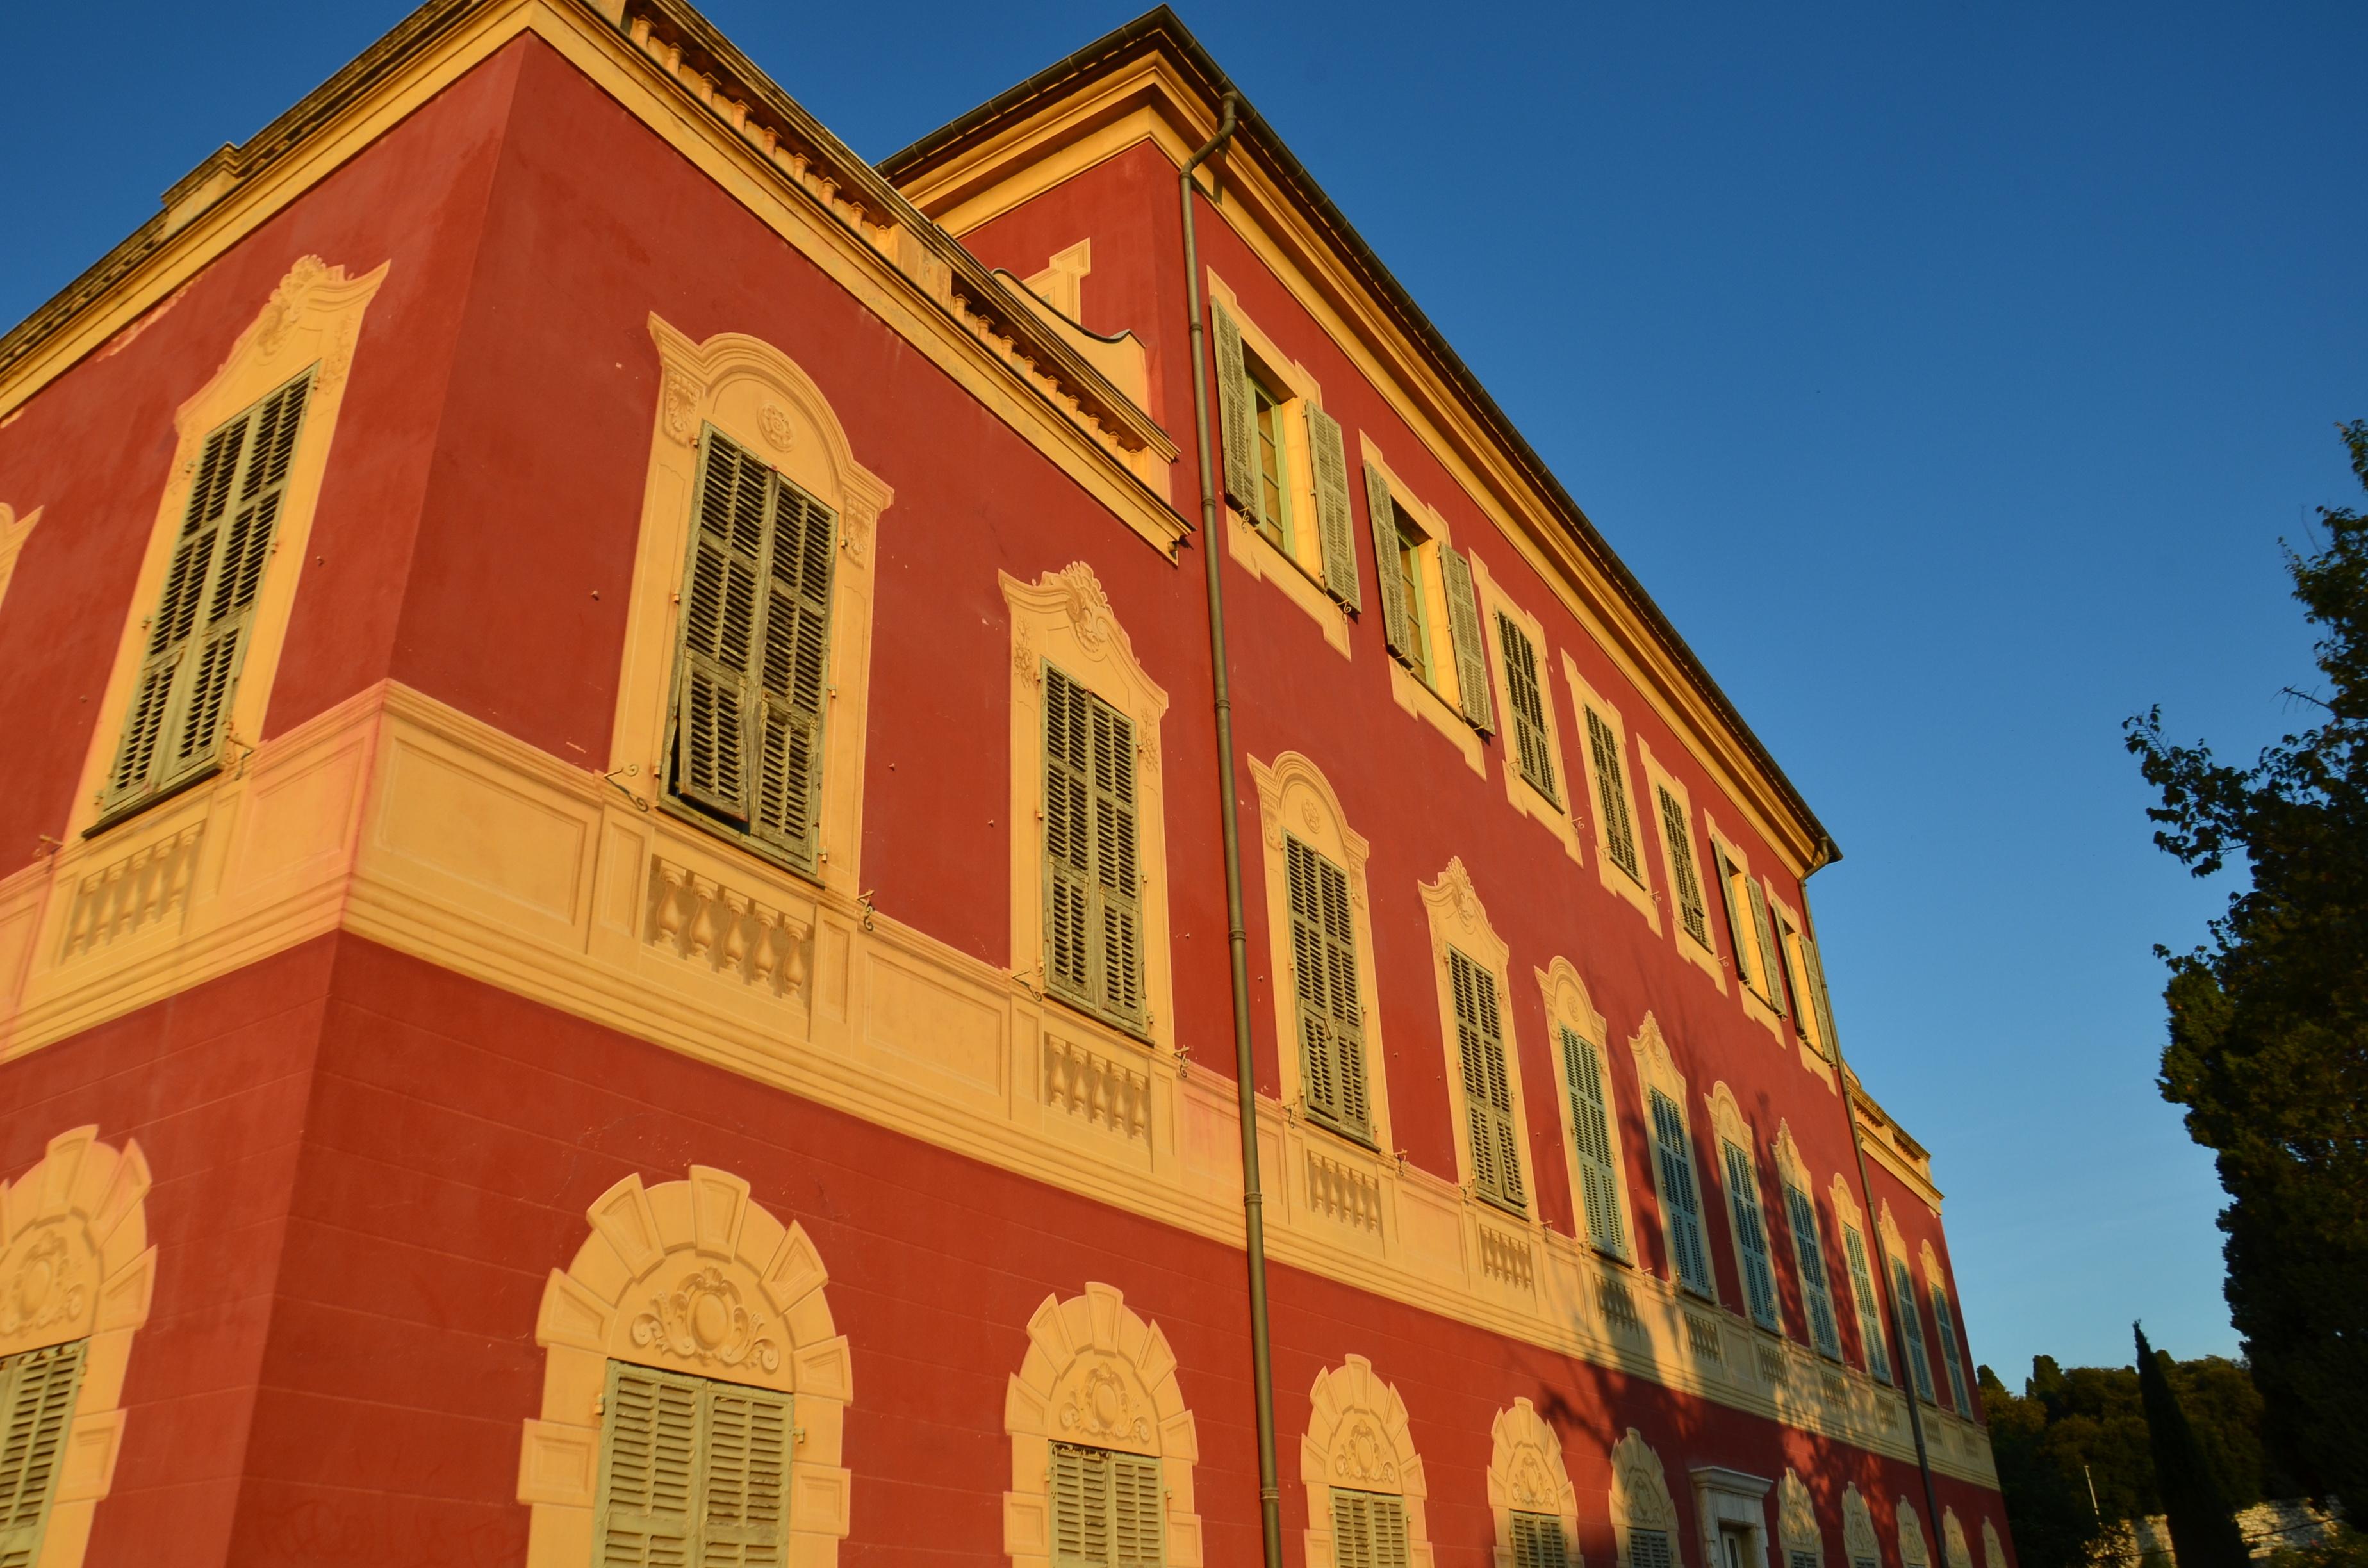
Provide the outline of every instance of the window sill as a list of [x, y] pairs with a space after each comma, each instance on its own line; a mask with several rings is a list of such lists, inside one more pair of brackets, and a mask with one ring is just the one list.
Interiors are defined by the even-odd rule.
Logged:
[[1270, 582], [1292, 602], [1314, 619], [1327, 643], [1344, 658], [1352, 658], [1348, 613], [1331, 596], [1326, 588], [1293, 556], [1278, 547], [1235, 508], [1226, 506], [1224, 522], [1229, 555], [1253, 577]]
[[1361, 1131], [1344, 1127], [1305, 1108], [1304, 1101], [1300, 1108], [1301, 1118], [1304, 1124], [1377, 1159], [1381, 1157], [1381, 1149], [1374, 1134], [1369, 1130]]
[[1058, 1006], [1063, 1012], [1140, 1046], [1156, 1054], [1162, 1049], [1149, 1033], [1148, 1025], [1121, 1020], [1095, 1009], [1089, 1005], [1074, 999], [1044, 986], [1034, 993], [1042, 1002]]
[[1599, 877], [1606, 890], [1635, 908], [1657, 937], [1662, 931], [1659, 902], [1640, 874], [1628, 871], [1612, 859], [1599, 824], [1596, 840]]
[[704, 835], [772, 868], [782, 870], [819, 888], [825, 885], [818, 866], [808, 866], [733, 828], [693, 805], [685, 802], [668, 793], [661, 792], [655, 802], [655, 811], [700, 829]]
[[96, 837], [115, 827], [221, 776], [225, 765], [218, 760], [167, 788], [134, 801], [123, 802], [108, 810], [80, 835], [85, 840]]
[[1584, 865], [1576, 823], [1556, 801], [1521, 772], [1508, 755], [1507, 783], [1508, 800], [1516, 810], [1535, 819], [1557, 839], [1571, 860]]
[[1676, 933], [1676, 945], [1681, 956], [1706, 973], [1723, 995], [1727, 989], [1726, 966], [1721, 961], [1713, 947], [1689, 933], [1679, 920]]
[[1395, 656], [1387, 659], [1393, 699], [1406, 712], [1429, 722], [1452, 744], [1472, 771], [1485, 778], [1486, 772], [1482, 739], [1437, 690], [1414, 674]]

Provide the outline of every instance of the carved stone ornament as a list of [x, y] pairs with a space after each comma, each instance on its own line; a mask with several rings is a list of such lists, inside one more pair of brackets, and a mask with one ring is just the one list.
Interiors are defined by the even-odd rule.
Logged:
[[1440, 884], [1450, 896], [1451, 905], [1458, 919], [1467, 932], [1475, 929], [1481, 919], [1479, 902], [1468, 871], [1459, 857], [1452, 857], [1441, 874]]
[[700, 430], [698, 389], [684, 376], [669, 369], [666, 374], [663, 393], [663, 416], [666, 434], [683, 446], [696, 448]]
[[1821, 1550], [1820, 1536], [1809, 1491], [1796, 1471], [1788, 1468], [1779, 1484], [1779, 1531], [1789, 1553], [1819, 1554]]
[[1098, 653], [1109, 642], [1112, 627], [1111, 604], [1088, 562], [1076, 561], [1049, 576], [1049, 582], [1062, 590], [1065, 598], [1065, 608], [1079, 644], [1089, 653]]
[[692, 1269], [671, 1291], [652, 1298], [649, 1308], [634, 1320], [630, 1333], [636, 1346], [656, 1348], [694, 1363], [729, 1368], [749, 1366], [769, 1374], [780, 1367], [780, 1348], [766, 1334], [767, 1323], [746, 1307], [738, 1286], [725, 1278], [720, 1267], [711, 1265]]
[[1612, 1450], [1614, 1518], [1633, 1528], [1676, 1529], [1678, 1525], [1677, 1509], [1668, 1487], [1663, 1463], [1637, 1429], [1631, 1427]]
[[67, 1325], [80, 1326], [87, 1321], [95, 1281], [95, 1259], [75, 1246], [53, 1225], [28, 1231], [0, 1261], [0, 1339], [13, 1339]]
[[1073, 1385], [1057, 1415], [1061, 1437], [1104, 1448], [1121, 1443], [1147, 1449], [1152, 1442], [1152, 1424], [1148, 1409], [1140, 1409], [1127, 1379], [1107, 1362], [1092, 1367]]
[[1880, 1558], [1878, 1540], [1868, 1505], [1855, 1483], [1847, 1484], [1842, 1501], [1843, 1536], [1848, 1555], [1854, 1561]]
[[1372, 1420], [1359, 1417], [1336, 1443], [1334, 1457], [1334, 1480], [1357, 1487], [1396, 1487], [1398, 1480], [1395, 1453]]
[[266, 360], [275, 358], [286, 346], [289, 335], [303, 313], [313, 288], [324, 281], [345, 281], [343, 268], [330, 269], [318, 256], [307, 255], [299, 258], [277, 287], [255, 329], [254, 347]]
[[1558, 1498], [1543, 1456], [1534, 1447], [1526, 1445], [1520, 1450], [1513, 1466], [1510, 1480], [1511, 1495], [1516, 1506], [1527, 1511], [1552, 1511]]
[[762, 404], [757, 420], [759, 432], [767, 445], [778, 453], [786, 454], [791, 449], [794, 439], [794, 427], [789, 415], [776, 403], [768, 401]]

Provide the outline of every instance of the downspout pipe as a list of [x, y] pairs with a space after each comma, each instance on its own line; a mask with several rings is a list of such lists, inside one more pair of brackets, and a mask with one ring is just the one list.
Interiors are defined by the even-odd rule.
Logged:
[[1224, 868], [1236, 1085], [1239, 1108], [1247, 1283], [1264, 1568], [1283, 1568], [1252, 1031], [1235, 772], [1221, 567], [1221, 504], [1211, 442], [1206, 334], [1195, 224], [1195, 170], [1230, 141], [1237, 127], [1238, 94], [1226, 91], [1215, 135], [1181, 166], [1179, 180], [1201, 521], [1200, 546], [1204, 560], [1212, 669], [1217, 781]]

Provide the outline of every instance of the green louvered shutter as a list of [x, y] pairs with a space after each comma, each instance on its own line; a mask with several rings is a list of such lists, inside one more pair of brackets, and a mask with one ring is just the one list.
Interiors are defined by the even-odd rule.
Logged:
[[1218, 384], [1224, 493], [1247, 513], [1256, 514], [1258, 476], [1251, 392], [1240, 330], [1236, 320], [1224, 305], [1212, 301], [1215, 347], [1215, 371]]
[[[1361, 608], [1358, 558], [1355, 546], [1343, 435], [1339, 424], [1321, 410], [1310, 405], [1307, 415], [1317, 520], [1322, 550], [1323, 580], [1329, 594], [1352, 611]], [[1386, 573], [1392, 560], [1379, 560], [1376, 565]]]
[[1788, 1553], [1789, 1568], [1821, 1568], [1821, 1560], [1816, 1552], [1794, 1549]]
[[683, 1568], [694, 1562], [700, 1454], [700, 1386], [699, 1381], [612, 1360], [604, 1406], [604, 1450], [596, 1527], [601, 1568]]
[[779, 1568], [786, 1560], [786, 1491], [791, 1434], [788, 1399], [759, 1391], [720, 1384], [708, 1392], [700, 1568]]
[[1947, 1292], [1936, 1283], [1930, 1289], [1930, 1301], [1944, 1368], [1950, 1388], [1953, 1410], [1970, 1419], [1973, 1414], [1968, 1390], [1957, 1346], [1956, 1325]]
[[1629, 1532], [1629, 1568], [1676, 1568], [1669, 1535], [1665, 1530], [1632, 1528]]
[[1506, 665], [1519, 764], [1523, 776], [1544, 796], [1558, 802], [1556, 771], [1553, 758], [1535, 648], [1524, 631], [1500, 610], [1498, 617], [1499, 645]]
[[1511, 1568], [1567, 1568], [1567, 1556], [1562, 1521], [1554, 1516], [1515, 1510], [1509, 1513], [1508, 1526]]
[[1057, 1568], [1160, 1568], [1164, 1562], [1165, 1493], [1157, 1460], [1056, 1442], [1052, 1448], [1048, 1478], [1051, 1559]]
[[1157, 1460], [1114, 1452], [1110, 1458], [1112, 1514], [1112, 1568], [1160, 1568], [1164, 1562], [1165, 1493]]
[[1738, 901], [1735, 887], [1737, 872], [1714, 840], [1713, 846], [1714, 869], [1728, 928], [1736, 972], [1740, 984], [1757, 989], [1755, 948], [1750, 933], [1745, 906]]
[[204, 443], [156, 613], [152, 619], [115, 764], [108, 778], [102, 811], [111, 812], [171, 789], [215, 765], [248, 643], [262, 578], [269, 562], [311, 383], [310, 370], [212, 432]]
[[1787, 1012], [1781, 970], [1781, 960], [1774, 938], [1772, 924], [1762, 883], [1758, 879], [1747, 877], [1747, 884], [1757, 937], [1761, 966], [1761, 994], [1780, 1016]]
[[1680, 919], [1688, 934], [1706, 947], [1710, 942], [1702, 894], [1695, 867], [1691, 836], [1685, 809], [1671, 791], [1664, 788], [1657, 792], [1666, 838], [1668, 844]]
[[1838, 1046], [1826, 982], [1816, 944], [1804, 933], [1800, 939], [1819, 1030], [1827, 1057], [1831, 1060], [1835, 1055]]
[[27, 1352], [0, 1360], [0, 1568], [28, 1568], [37, 1562], [59, 1472], [87, 1343], [79, 1341]]
[[1351, 910], [1347, 876], [1339, 868], [1296, 838], [1285, 835], [1286, 869], [1292, 935], [1297, 1007], [1307, 1109], [1315, 1119], [1361, 1141], [1371, 1141], [1370, 1111]]
[[1624, 1253], [1624, 1233], [1610, 1135], [1610, 1110], [1600, 1059], [1594, 1047], [1566, 1027], [1559, 1030], [1588, 1233], [1595, 1244], [1612, 1253]]
[[1822, 1244], [1821, 1228], [1813, 1199], [1801, 1189], [1787, 1183], [1784, 1187], [1787, 1214], [1816, 1349], [1831, 1359], [1840, 1360], [1841, 1353]]
[[1363, 467], [1370, 526], [1376, 555], [1379, 599], [1382, 607], [1385, 645], [1392, 653], [1408, 657], [1412, 648], [1409, 606], [1406, 603], [1399, 568], [1400, 540], [1394, 505], [1386, 477], [1369, 460]]
[[1489, 687], [1480, 619], [1470, 568], [1463, 556], [1442, 543], [1439, 548], [1443, 589], [1448, 608], [1450, 638], [1456, 665], [1461, 710], [1469, 724], [1485, 734], [1496, 729], [1492, 694]]
[[1713, 1290], [1702, 1231], [1690, 1142], [1679, 1107], [1656, 1088], [1649, 1096], [1662, 1189], [1680, 1283], [1700, 1296], [1712, 1298]]
[[1404, 1505], [1398, 1496], [1336, 1488], [1331, 1489], [1335, 1564], [1339, 1568], [1409, 1568], [1409, 1551]]
[[1916, 1290], [1908, 1269], [1904, 1260], [1891, 1259], [1893, 1290], [1905, 1339], [1903, 1350], [1917, 1393], [1927, 1403], [1936, 1403]]
[[1845, 1246], [1863, 1354], [1870, 1375], [1881, 1382], [1890, 1383], [1892, 1377], [1880, 1307], [1873, 1286], [1868, 1256], [1861, 1233], [1854, 1227], [1844, 1225]]
[[1633, 880], [1642, 881], [1617, 735], [1591, 707], [1584, 710], [1600, 806], [1603, 817], [1609, 858]]
[[1750, 1316], [1763, 1327], [1777, 1331], [1782, 1326], [1755, 1169], [1748, 1153], [1730, 1142], [1722, 1145], [1731, 1212], [1744, 1262], [1744, 1272]]
[[750, 825], [755, 835], [810, 867], [815, 859], [824, 711], [827, 691], [828, 631], [835, 552], [835, 517], [777, 474], [772, 476], [773, 512], [766, 606], [761, 623], [754, 720], [754, 792]]
[[1518, 1132], [1515, 1125], [1495, 976], [1452, 947], [1448, 953], [1458, 1029], [1461, 1067], [1474, 1180], [1480, 1198], [1525, 1215], [1526, 1211]]
[[1065, 998], [1133, 1028], [1145, 1021], [1142, 913], [1133, 723], [1115, 709], [1049, 665], [1045, 665], [1045, 970], [1048, 987]]

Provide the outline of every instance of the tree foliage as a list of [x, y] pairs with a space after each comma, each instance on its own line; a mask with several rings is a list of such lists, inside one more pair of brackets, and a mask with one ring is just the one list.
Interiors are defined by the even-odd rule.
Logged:
[[[2197, 949], [2168, 959], [2169, 1031], [2158, 1084], [2167, 1099], [2184, 1107], [2190, 1135], [2214, 1152], [2229, 1204], [2222, 1212], [2228, 1302], [2265, 1403], [2267, 1437], [2280, 1458], [2313, 1494], [2368, 1498], [2368, 518], [2349, 508], [2321, 508], [2324, 540], [2311, 551], [2286, 551], [2294, 594], [2318, 636], [2313, 652], [2325, 688], [2294, 695], [2317, 722], [2267, 747], [2248, 767], [2221, 763], [2207, 745], [2167, 742], [2158, 708], [2127, 725], [2126, 742], [2162, 802], [2148, 811], [2157, 845], [2203, 877], [2240, 861], [2250, 876]], [[2368, 422], [2344, 428], [2354, 472], [2368, 489]]]
[[2149, 1437], [2157, 1486], [2163, 1503], [2175, 1558], [2185, 1568], [2248, 1568], [2248, 1551], [2220, 1480], [2207, 1461], [2169, 1378], [2169, 1358], [2150, 1348], [2141, 1328], [2134, 1326], [2136, 1348], [2137, 1377]]

